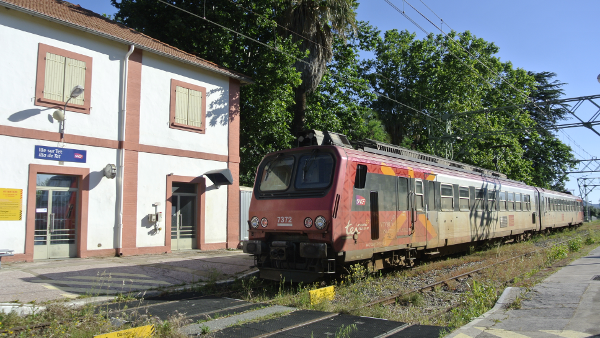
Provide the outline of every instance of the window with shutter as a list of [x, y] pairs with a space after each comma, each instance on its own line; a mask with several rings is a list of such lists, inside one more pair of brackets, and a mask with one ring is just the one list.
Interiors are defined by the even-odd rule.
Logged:
[[[65, 102], [69, 101], [66, 110], [78, 112], [89, 113], [90, 107], [92, 64], [92, 58], [87, 56], [39, 43], [38, 58], [36, 92], [36, 105], [48, 107], [63, 107]], [[69, 100], [70, 93], [74, 87], [78, 85], [84, 87], [84, 93], [76, 98]]]
[[206, 102], [205, 104], [206, 88], [186, 83], [176, 80], [171, 80], [171, 101], [170, 124], [171, 128], [202, 133], [205, 131], [205, 124]]

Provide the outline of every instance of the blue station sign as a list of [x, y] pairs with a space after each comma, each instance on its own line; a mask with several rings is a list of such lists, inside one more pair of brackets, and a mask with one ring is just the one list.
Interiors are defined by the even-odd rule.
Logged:
[[36, 144], [34, 158], [38, 159], [60, 161], [69, 162], [73, 162], [86, 163], [86, 150], [82, 150], [62, 148], [55, 147], [37, 146]]

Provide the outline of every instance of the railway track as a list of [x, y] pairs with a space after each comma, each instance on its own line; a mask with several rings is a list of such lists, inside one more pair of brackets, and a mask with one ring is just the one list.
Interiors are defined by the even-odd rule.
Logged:
[[[210, 295], [206, 295], [184, 299], [165, 301], [151, 300], [138, 300], [126, 303], [116, 303], [103, 306], [103, 310], [110, 310], [111, 316], [119, 313], [146, 312], [166, 320], [165, 314], [171, 313], [175, 310], [187, 310], [199, 304], [198, 308], [209, 309], [205, 311], [188, 312], [184, 319], [196, 321], [202, 321], [218, 315], [222, 317], [255, 310], [269, 306], [273, 303], [274, 299], [260, 303], [250, 303], [224, 297], [232, 294], [232, 292], [219, 292]], [[415, 293], [434, 289], [440, 285], [448, 285], [449, 281], [470, 278], [484, 270], [507, 263], [516, 259], [529, 256], [543, 250], [547, 250], [554, 246], [564, 244], [570, 240], [564, 240], [544, 247], [505, 259], [447, 278], [406, 291], [398, 292], [351, 309], [347, 312], [351, 312], [377, 305], [385, 305], [396, 304], [398, 300]], [[292, 330], [297, 330], [321, 322], [335, 322], [340, 320], [346, 324], [352, 322], [348, 316], [337, 313], [320, 313], [314, 318], [304, 312], [303, 317], [309, 316], [310, 319], [268, 332], [263, 332], [260, 337], [274, 336]], [[42, 332], [53, 324], [64, 324], [68, 321], [49, 322], [26, 326], [15, 327], [8, 329], [0, 330], [0, 335], [16, 336], [26, 331], [32, 334], [36, 332]], [[412, 327], [419, 328], [419, 324], [402, 323], [402, 325], [388, 330], [389, 335], [383, 335], [382, 337], [389, 336]], [[222, 302], [219, 299], [227, 299], [231, 302], [222, 306], [215, 306], [211, 307], [209, 299], [219, 300], [214, 303]], [[451, 306], [436, 312], [433, 316], [448, 312]], [[249, 289], [255, 290], [264, 288], [265, 284], [260, 284]], [[132, 307], [123, 309], [124, 305]], [[358, 318], [363, 317], [349, 316]]]

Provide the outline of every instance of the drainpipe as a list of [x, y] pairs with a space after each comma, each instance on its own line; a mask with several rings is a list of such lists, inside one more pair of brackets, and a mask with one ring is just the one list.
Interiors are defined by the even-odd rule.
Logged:
[[125, 151], [124, 146], [126, 126], [126, 109], [128, 65], [128, 61], [135, 48], [134, 44], [130, 46], [129, 50], [125, 56], [124, 60], [122, 77], [121, 82], [121, 94], [120, 117], [120, 127], [119, 138], [118, 157], [119, 161], [118, 170], [117, 186], [118, 212], [117, 231], [118, 235], [117, 242], [117, 251], [120, 257], [122, 254], [122, 245], [123, 223], [123, 199], [124, 191], [123, 193], [124, 171], [124, 157]]

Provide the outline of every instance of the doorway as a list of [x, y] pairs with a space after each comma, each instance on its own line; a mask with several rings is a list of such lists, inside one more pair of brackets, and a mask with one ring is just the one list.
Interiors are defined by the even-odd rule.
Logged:
[[172, 185], [171, 222], [171, 250], [183, 250], [196, 249], [196, 230], [197, 226], [196, 222], [197, 190], [196, 184], [173, 182]]
[[78, 193], [79, 193], [77, 176], [46, 174], [37, 174], [36, 181], [36, 188], [34, 244], [34, 259], [43, 259], [76, 257], [77, 253], [76, 241], [77, 233]]

